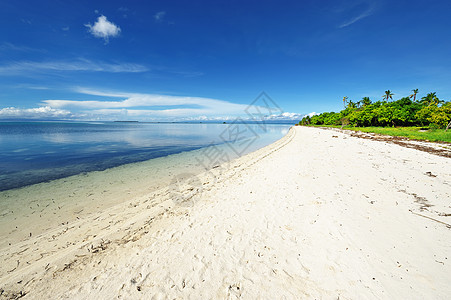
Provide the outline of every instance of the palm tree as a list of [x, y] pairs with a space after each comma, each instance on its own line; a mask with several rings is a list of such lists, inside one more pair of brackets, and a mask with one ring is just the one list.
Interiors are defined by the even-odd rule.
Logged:
[[346, 96], [344, 97], [343, 98], [343, 104], [346, 109], [346, 104], [348, 97]]
[[364, 105], [362, 106], [370, 105], [372, 103], [369, 97], [363, 97], [361, 101], [361, 103]]
[[438, 104], [443, 103], [443, 100], [441, 100], [436, 96], [436, 92], [430, 92], [432, 93], [428, 93], [425, 97], [422, 97], [421, 101], [423, 104], [427, 104], [427, 106], [429, 106], [433, 105], [438, 106]]
[[348, 107], [351, 108], [357, 108], [358, 107], [358, 103], [354, 103], [351, 99], [348, 104]]
[[408, 97], [413, 98], [411, 97], [415, 98], [413, 100], [415, 103], [416, 99], [416, 94], [418, 93], [418, 89], [414, 89], [412, 90], [413, 94]]
[[358, 101], [357, 100], [356, 105], [357, 108], [361, 108], [363, 103], [361, 102], [363, 101]]
[[390, 99], [394, 99], [391, 97], [394, 95], [390, 90], [386, 90], [388, 91], [385, 91], [385, 95], [383, 95], [383, 99], [388, 101], [389, 97]]

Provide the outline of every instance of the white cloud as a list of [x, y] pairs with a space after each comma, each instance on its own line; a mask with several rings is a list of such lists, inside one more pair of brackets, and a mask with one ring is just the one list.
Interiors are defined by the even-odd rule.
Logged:
[[1, 44], [0, 45], [0, 51], [13, 51], [18, 52], [16, 51], [25, 52], [39, 52], [43, 53], [46, 52], [45, 50], [32, 48], [24, 46], [19, 46], [11, 43], [5, 42]]
[[304, 116], [304, 115], [296, 113], [294, 113], [284, 112], [284, 113], [276, 115], [271, 115], [264, 119], [267, 120], [281, 121], [284, 120], [301, 120]]
[[[135, 114], [139, 113], [145, 115], [155, 114], [158, 115], [175, 115], [179, 116], [184, 115], [189, 116], [202, 114], [211, 115], [245, 114], [246, 105], [233, 103], [227, 101], [208, 98], [194, 97], [174, 96], [151, 94], [141, 94], [113, 93], [80, 89], [83, 93], [92, 95], [121, 98], [126, 98], [126, 99], [115, 101], [96, 101], [87, 100], [83, 101], [73, 100], [61, 100], [55, 99], [42, 101], [44, 104], [55, 108], [73, 107], [73, 108], [93, 110], [97, 113], [116, 113], [118, 109], [128, 109], [130, 114]], [[175, 106], [182, 106], [180, 107], [164, 110], [146, 109], [134, 110], [133, 107], [147, 107], [151, 108], [158, 106], [168, 107]]]
[[191, 115], [200, 115], [206, 112], [206, 110], [202, 109], [178, 108], [173, 109], [154, 110], [148, 109], [105, 109], [91, 110], [90, 113], [97, 115], [103, 115], [107, 116], [116, 115], [125, 115], [136, 118], [170, 119], [171, 120], [177, 119], [180, 120], [184, 120]]
[[341, 15], [343, 14], [346, 15], [345, 21], [340, 24], [337, 28], [344, 28], [349, 26], [363, 19], [372, 15], [380, 9], [379, 5], [380, 5], [377, 1], [365, 0], [347, 0], [338, 4], [339, 6], [338, 10], [335, 12]]
[[162, 22], [166, 14], [166, 12], [164, 11], [159, 11], [161, 12], [157, 12], [154, 16], [154, 20], [157, 22]]
[[[225, 119], [240, 116], [244, 118], [248, 117], [245, 110], [249, 105], [239, 104], [223, 100], [209, 98], [195, 97], [173, 96], [153, 94], [119, 93], [79, 88], [75, 88], [76, 92], [89, 95], [106, 97], [107, 101], [93, 100], [71, 100], [51, 99], [42, 101], [42, 104], [57, 109], [68, 109], [90, 115], [99, 115], [103, 117], [110, 116], [121, 116], [126, 115], [138, 120], [164, 119], [179, 120], [195, 119], [201, 117], [205, 117], [211, 119]], [[273, 116], [274, 120], [281, 119], [297, 118], [297, 114], [291, 114], [287, 113], [279, 117]], [[259, 107], [260, 111], [264, 112], [269, 109], [265, 107]], [[123, 98], [116, 100], [111, 98]]]
[[0, 119], [16, 119], [20, 118], [27, 119], [65, 119], [73, 117], [73, 115], [70, 111], [66, 110], [52, 108], [48, 106], [42, 106], [44, 107], [26, 109], [13, 107], [9, 107], [0, 109]]
[[122, 73], [120, 72], [129, 73], [135, 73], [148, 71], [147, 67], [137, 64], [130, 63], [114, 64], [102, 62], [95, 62], [84, 59], [80, 59], [72, 61], [50, 61], [44, 62], [22, 61], [11, 63], [7, 65], [0, 66], [0, 75], [10, 75], [16, 73], [24, 73], [28, 74], [33, 72], [54, 71], [78, 71], [99, 72]]
[[357, 16], [346, 22], [345, 22], [339, 26], [339, 28], [343, 28], [349, 26], [362, 19], [369, 16], [373, 13], [374, 10], [373, 7], [369, 7], [369, 8]]
[[121, 30], [118, 26], [111, 22], [107, 20], [106, 16], [100, 15], [94, 25], [89, 24], [85, 24], [85, 26], [89, 28], [89, 32], [96, 37], [104, 39], [105, 43], [108, 43], [110, 37], [114, 37], [118, 36]]
[[[250, 120], [246, 112], [248, 105], [235, 103], [228, 101], [209, 98], [197, 97], [173, 96], [153, 94], [121, 93], [95, 90], [83, 88], [74, 88], [77, 93], [99, 97], [105, 97], [105, 100], [68, 100], [50, 99], [41, 101], [42, 107], [25, 109], [12, 107], [0, 109], [0, 119], [17, 118], [48, 119], [72, 119], [95, 120], [111, 120], [126, 119], [144, 121], [192, 121], [196, 120], [215, 121], [227, 121], [240, 117], [245, 120]], [[277, 122], [277, 121], [301, 120], [303, 115], [285, 112], [281, 114], [267, 116], [265, 120]], [[257, 107], [262, 112], [272, 111], [266, 107]]]

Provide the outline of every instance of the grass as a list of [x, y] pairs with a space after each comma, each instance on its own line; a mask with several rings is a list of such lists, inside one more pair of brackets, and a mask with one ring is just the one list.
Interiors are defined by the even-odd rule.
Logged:
[[[410, 139], [419, 140], [425, 140], [439, 142], [444, 142], [451, 143], [451, 130], [446, 131], [445, 133], [444, 129], [433, 129], [418, 127], [358, 127], [346, 126], [342, 129], [350, 130], [366, 132], [370, 132], [378, 134], [394, 136], [399, 136], [406, 137]], [[337, 126], [321, 125], [320, 127], [330, 127], [339, 128], [342, 126]]]

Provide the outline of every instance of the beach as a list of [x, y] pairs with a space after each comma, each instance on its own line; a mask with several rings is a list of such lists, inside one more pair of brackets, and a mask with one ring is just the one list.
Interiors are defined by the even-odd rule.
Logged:
[[164, 183], [117, 199], [95, 213], [64, 219], [55, 227], [41, 229], [34, 235], [32, 221], [28, 224], [30, 235], [25, 238], [2, 242], [0, 246], [0, 295], [5, 298], [44, 299], [109, 299], [113, 298], [134, 299], [206, 299], [266, 298], [349, 299], [447, 299], [451, 292], [451, 224], [451, 163], [450, 158], [384, 141], [364, 139], [339, 131], [293, 126], [283, 138], [270, 145], [204, 172], [191, 172], [188, 165], [186, 175], [173, 182], [168, 171]]

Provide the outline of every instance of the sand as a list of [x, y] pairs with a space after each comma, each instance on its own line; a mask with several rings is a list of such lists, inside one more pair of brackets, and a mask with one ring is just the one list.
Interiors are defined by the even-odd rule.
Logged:
[[345, 133], [313, 128], [294, 127], [284, 138], [266, 147], [194, 177], [180, 185], [170, 185], [140, 196], [131, 197], [100, 212], [88, 215], [0, 249], [0, 294], [4, 297], [22, 297], [32, 299], [102, 299], [121, 298], [170, 299], [179, 298], [206, 299], [264, 298], [389, 299], [447, 299], [451, 293], [451, 196], [451, 162], [449, 158], [428, 153], [390, 143], [358, 138]]

